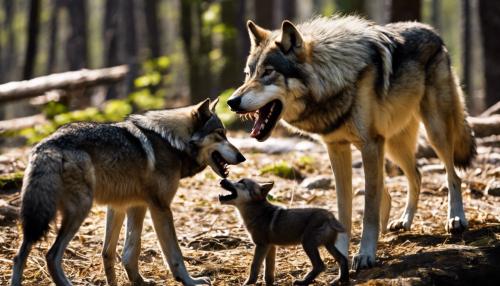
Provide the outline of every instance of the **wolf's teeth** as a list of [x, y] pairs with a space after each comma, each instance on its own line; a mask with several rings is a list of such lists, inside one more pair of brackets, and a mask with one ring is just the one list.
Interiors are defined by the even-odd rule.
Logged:
[[266, 125], [268, 123], [269, 119], [268, 117], [265, 121]]
[[262, 129], [266, 126], [265, 125], [263, 122], [260, 127], [260, 129]]

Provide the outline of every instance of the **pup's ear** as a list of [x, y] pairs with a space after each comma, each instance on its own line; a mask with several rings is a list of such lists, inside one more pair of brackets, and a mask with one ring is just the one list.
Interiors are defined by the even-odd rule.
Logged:
[[249, 20], [248, 22], [247, 20], [247, 29], [250, 37], [251, 43], [252, 48], [255, 48], [257, 46], [265, 39], [270, 35], [270, 31], [260, 27], [253, 22], [253, 21]]
[[270, 192], [274, 185], [274, 182], [265, 182], [260, 184], [261, 192], [261, 193], [265, 198], [269, 192]]
[[207, 120], [211, 115], [210, 108], [210, 99], [208, 98], [203, 101], [199, 103], [195, 106], [195, 115], [203, 122]]
[[276, 45], [280, 48], [283, 53], [288, 54], [289, 52], [293, 52], [299, 54], [304, 51], [303, 43], [303, 39], [301, 33], [297, 29], [293, 23], [287, 20], [282, 22], [281, 37], [279, 41], [276, 41]]
[[215, 109], [219, 101], [219, 97], [217, 97], [210, 105], [210, 111], [213, 113], [215, 113]]

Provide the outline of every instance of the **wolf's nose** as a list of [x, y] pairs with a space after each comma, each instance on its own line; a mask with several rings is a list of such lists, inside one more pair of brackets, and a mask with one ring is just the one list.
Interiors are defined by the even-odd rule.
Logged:
[[246, 159], [241, 153], [238, 153], [237, 158], [238, 163], [241, 163], [247, 160]]
[[241, 102], [241, 97], [238, 96], [228, 100], [227, 103], [233, 111], [234, 110], [238, 110], [239, 108], [239, 106]]

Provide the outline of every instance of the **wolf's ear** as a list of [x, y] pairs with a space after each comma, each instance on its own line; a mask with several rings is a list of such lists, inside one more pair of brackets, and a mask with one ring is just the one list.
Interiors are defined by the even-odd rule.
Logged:
[[257, 46], [265, 39], [270, 35], [270, 31], [260, 27], [253, 22], [253, 21], [249, 20], [248, 22], [247, 20], [247, 29], [250, 37], [252, 49], [253, 48]]
[[303, 39], [301, 33], [297, 29], [293, 23], [287, 20], [282, 22], [281, 37], [280, 41], [276, 41], [276, 45], [280, 48], [283, 53], [287, 54], [292, 51], [297, 54], [303, 51]]
[[210, 99], [208, 98], [206, 99], [198, 104], [197, 104], [195, 108], [196, 114], [203, 122], [207, 120], [211, 115], [210, 108]]
[[261, 192], [261, 193], [265, 198], [269, 192], [270, 192], [274, 185], [274, 182], [265, 182], [260, 184]]
[[217, 97], [210, 105], [210, 111], [213, 113], [215, 113], [215, 109], [219, 101], [219, 97]]

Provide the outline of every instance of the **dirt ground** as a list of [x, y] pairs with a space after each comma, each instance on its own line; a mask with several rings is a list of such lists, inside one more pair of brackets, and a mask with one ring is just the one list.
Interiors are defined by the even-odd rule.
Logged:
[[[498, 143], [478, 146], [479, 155], [472, 168], [461, 173], [465, 208], [470, 227], [461, 238], [447, 236], [444, 229], [447, 209], [447, 193], [444, 170], [437, 159], [419, 159], [423, 181], [417, 214], [411, 232], [389, 233], [381, 235], [378, 247], [378, 263], [374, 268], [356, 273], [351, 272], [352, 284], [381, 285], [496, 285], [500, 279], [500, 196], [492, 196], [500, 180], [500, 147]], [[210, 276], [213, 285], [241, 285], [248, 275], [248, 268], [252, 258], [252, 244], [239, 219], [235, 209], [218, 204], [217, 196], [222, 192], [218, 184], [219, 180], [209, 168], [201, 173], [182, 181], [172, 207], [179, 241], [182, 247], [188, 269], [193, 276]], [[253, 146], [243, 139], [238, 141], [248, 159], [245, 163], [230, 168], [230, 178], [252, 177], [262, 180], [275, 180], [275, 187], [271, 193], [275, 201], [289, 207], [313, 206], [326, 208], [336, 213], [336, 198], [334, 184], [326, 189], [309, 189], [302, 187], [297, 180], [281, 178], [271, 174], [261, 174], [260, 170], [265, 166], [282, 160], [294, 165], [306, 178], [323, 175], [332, 176], [327, 155], [322, 146], [307, 141], [293, 140], [282, 150], [268, 150]], [[105, 277], [100, 255], [104, 230], [105, 206], [95, 206], [66, 251], [63, 262], [66, 273], [74, 285], [105, 285]], [[140, 266], [143, 276], [154, 279], [158, 285], [178, 285], [163, 262], [149, 215], [146, 220], [142, 238], [142, 253], [140, 257]], [[289, 285], [308, 271], [310, 264], [301, 246], [278, 249], [276, 273], [276, 285]], [[0, 224], [0, 285], [7, 285], [11, 274], [12, 260], [20, 243], [20, 228], [16, 221], [3, 220]], [[34, 248], [28, 260], [24, 276], [25, 285], [49, 285], [51, 280], [47, 271], [44, 255], [54, 239], [54, 225], [48, 237]], [[364, 200], [363, 195], [364, 181], [359, 152], [353, 154], [353, 184], [354, 190], [353, 221], [353, 236], [350, 251], [351, 256], [358, 251]], [[391, 168], [385, 181], [392, 197], [391, 219], [399, 217], [405, 205], [406, 193], [406, 180], [397, 169]], [[0, 158], [0, 174], [25, 168], [27, 149], [7, 150]], [[323, 249], [321, 254], [327, 265], [327, 271], [319, 276], [315, 285], [326, 285], [337, 275], [338, 269], [332, 257]], [[19, 194], [0, 194], [0, 202], [15, 206], [19, 206]], [[120, 285], [128, 285], [125, 272], [120, 263], [120, 253], [117, 258], [116, 270]], [[122, 250], [124, 234], [122, 230], [118, 252]]]

